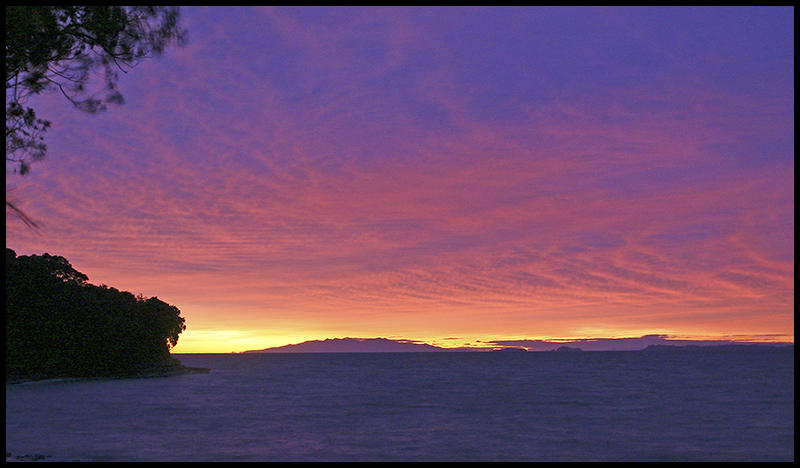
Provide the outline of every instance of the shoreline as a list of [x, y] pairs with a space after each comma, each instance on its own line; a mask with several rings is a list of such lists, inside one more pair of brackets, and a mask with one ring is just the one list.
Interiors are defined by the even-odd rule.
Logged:
[[80, 381], [103, 380], [155, 378], [189, 374], [209, 373], [212, 369], [206, 368], [184, 366], [179, 364], [177, 365], [170, 365], [159, 368], [150, 367], [135, 373], [125, 373], [105, 375], [85, 376], [47, 376], [43, 375], [25, 376], [7, 376], [6, 385], [14, 385], [38, 382], [59, 381]]

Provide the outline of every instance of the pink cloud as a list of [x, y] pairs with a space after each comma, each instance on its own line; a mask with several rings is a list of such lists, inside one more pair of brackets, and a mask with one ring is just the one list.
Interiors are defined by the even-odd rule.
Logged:
[[[195, 316], [202, 326], [232, 320], [269, 328], [270, 317], [293, 315], [300, 322], [334, 328], [340, 320], [365, 328], [387, 326], [402, 334], [423, 326], [444, 334], [467, 328], [511, 334], [540, 330], [567, 334], [597, 322], [608, 328], [692, 328], [687, 323], [722, 333], [780, 333], [791, 327], [793, 302], [793, 162], [747, 171], [748, 161], [726, 161], [726, 152], [708, 148], [713, 143], [737, 144], [745, 130], [760, 135], [782, 135], [786, 128], [765, 123], [782, 108], [775, 103], [760, 107], [748, 97], [734, 102], [722, 89], [664, 85], [611, 90], [580, 102], [553, 94], [543, 101], [524, 104], [524, 119], [495, 121], [477, 116], [469, 99], [470, 85], [460, 80], [446, 48], [433, 50], [430, 70], [419, 71], [401, 88], [426, 110], [439, 109], [444, 122], [435, 126], [407, 111], [412, 105], [371, 84], [425, 50], [413, 17], [381, 10], [356, 17], [357, 24], [378, 23], [369, 35], [387, 49], [368, 76], [354, 76], [346, 86], [302, 94], [323, 79], [311, 73], [297, 86], [263, 78], [258, 62], [228, 71], [240, 52], [238, 43], [216, 28], [176, 55], [170, 68], [147, 67], [132, 85], [127, 107], [101, 116], [76, 116], [61, 110], [55, 115], [78, 123], [52, 129], [52, 154], [18, 190], [33, 215], [42, 217], [46, 228], [38, 236], [9, 221], [5, 232], [19, 254], [48, 252], [64, 256], [94, 281], [158, 297], [171, 303], [216, 304], [226, 312], [215, 316], [205, 307]], [[258, 9], [258, 18], [273, 28], [263, 36], [294, 44], [300, 60], [338, 80], [362, 53], [345, 47], [355, 34], [336, 25], [309, 30], [286, 9]], [[228, 47], [227, 56], [206, 53]], [[258, 55], [267, 62], [274, 50]]]

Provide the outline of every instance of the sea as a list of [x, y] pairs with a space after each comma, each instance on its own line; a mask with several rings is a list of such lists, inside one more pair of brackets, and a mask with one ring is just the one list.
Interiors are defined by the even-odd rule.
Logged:
[[740, 350], [704, 349], [665, 351], [569, 352], [476, 352], [248, 354], [176, 354], [184, 365], [212, 369], [207, 373], [143, 379], [52, 380], [6, 385], [6, 461], [309, 461], [313, 462], [368, 461], [794, 461], [794, 347]]

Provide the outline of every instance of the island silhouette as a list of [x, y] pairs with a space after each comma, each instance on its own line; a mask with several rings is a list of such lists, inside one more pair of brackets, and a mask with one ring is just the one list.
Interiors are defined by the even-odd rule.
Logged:
[[793, 346], [793, 343], [755, 342], [739, 342], [727, 340], [682, 340], [670, 339], [665, 335], [646, 335], [641, 337], [629, 338], [604, 338], [563, 341], [528, 340], [504, 340], [479, 342], [479, 346], [445, 348], [413, 340], [402, 339], [396, 340], [381, 337], [373, 338], [330, 338], [322, 340], [311, 340], [299, 343], [257, 350], [249, 350], [242, 353], [361, 353], [392, 352], [440, 352], [547, 351], [563, 352], [584, 351], [616, 351], [671, 350], [703, 347], [748, 348], [755, 346], [766, 347], [782, 347]]
[[385, 338], [356, 338], [346, 337], [321, 340], [314, 340], [277, 347], [258, 350], [245, 351], [245, 353], [316, 353], [339, 352], [433, 352], [450, 351], [448, 349], [409, 340], [392, 340]]

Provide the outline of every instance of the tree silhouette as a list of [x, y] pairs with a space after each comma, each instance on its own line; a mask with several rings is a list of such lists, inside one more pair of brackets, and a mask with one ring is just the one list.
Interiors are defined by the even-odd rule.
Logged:
[[[173, 6], [37, 6], [6, 6], [6, 148], [7, 172], [23, 175], [29, 172], [31, 163], [44, 158], [48, 149], [43, 136], [52, 123], [39, 117], [34, 109], [28, 105], [29, 97], [48, 91], [58, 91], [78, 109], [85, 112], [93, 113], [105, 110], [108, 104], [123, 104], [124, 99], [117, 86], [119, 72], [126, 73], [146, 58], [160, 55], [172, 42], [181, 45], [185, 42], [186, 31], [180, 27], [180, 9]], [[7, 210], [19, 216], [30, 226], [36, 226], [19, 208], [6, 199]], [[104, 84], [98, 92], [90, 92], [86, 86], [97, 74]]]
[[169, 356], [169, 350], [176, 345], [180, 334], [186, 328], [179, 309], [154, 297], [146, 298], [103, 285], [97, 286], [90, 284], [86, 275], [74, 269], [64, 257], [48, 255], [17, 256], [13, 250], [6, 248], [6, 378], [82, 377], [107, 376], [134, 376], [153, 370], [180, 367], [179, 363]]

